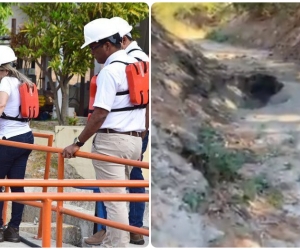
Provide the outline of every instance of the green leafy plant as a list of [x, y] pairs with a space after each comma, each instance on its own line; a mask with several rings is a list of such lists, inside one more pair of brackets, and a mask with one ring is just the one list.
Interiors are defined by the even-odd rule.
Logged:
[[9, 16], [13, 15], [11, 7], [13, 4], [11, 3], [0, 3], [0, 35], [8, 35], [9, 30], [5, 24]]
[[243, 200], [245, 201], [254, 200], [257, 194], [263, 194], [266, 190], [270, 188], [270, 185], [264, 175], [260, 175], [248, 180], [243, 181], [241, 186], [243, 193]]
[[270, 184], [268, 180], [267, 179], [265, 174], [261, 174], [261, 175], [255, 177], [251, 179], [249, 179], [242, 181], [241, 185], [242, 195], [234, 197], [233, 198], [238, 202], [247, 203], [250, 201], [254, 201], [257, 196], [264, 197], [267, 202], [268, 203], [276, 208], [280, 208], [282, 206], [284, 198], [282, 192], [277, 188]]
[[296, 11], [297, 11], [297, 9], [300, 5], [297, 3], [232, 3], [232, 4], [236, 11], [240, 13], [244, 12], [248, 12], [251, 16], [256, 17], [269, 17], [275, 14], [280, 12], [284, 12], [286, 14], [290, 14]]
[[68, 124], [72, 126], [76, 126], [79, 119], [76, 115], [76, 112], [74, 112], [74, 116], [72, 117], [67, 117], [68, 121]]
[[276, 208], [281, 208], [284, 203], [284, 197], [281, 191], [278, 189], [272, 188], [274, 189], [268, 190], [270, 191], [266, 194], [266, 198], [267, 202]]
[[[114, 16], [119, 16], [125, 18], [134, 27], [148, 16], [148, 7], [146, 3], [72, 3], [54, 2], [52, 3], [19, 3], [21, 9], [29, 18], [20, 29], [19, 33], [16, 37], [12, 37], [12, 46], [17, 53], [18, 57], [26, 61], [33, 61], [38, 65], [49, 80], [49, 84], [54, 95], [54, 104], [56, 108], [57, 117], [60, 125], [65, 125], [69, 106], [69, 82], [75, 74], [84, 76], [88, 70], [93, 67], [93, 58], [88, 47], [79, 49], [84, 42], [84, 25], [97, 18], [105, 17], [110, 18]], [[43, 67], [41, 63], [41, 58], [48, 60], [48, 68]], [[58, 100], [58, 91], [61, 90], [62, 96], [62, 102], [60, 107]], [[136, 29], [132, 33], [137, 34]]]
[[230, 38], [231, 37], [225, 34], [222, 34], [218, 29], [214, 29], [206, 35], [206, 39], [208, 39], [221, 43], [230, 41], [229, 40]]
[[193, 191], [191, 191], [184, 194], [183, 199], [182, 199], [184, 203], [188, 205], [188, 206], [192, 212], [196, 212], [200, 206], [201, 204], [204, 200], [204, 195], [199, 193], [200, 192]]
[[206, 126], [201, 128], [198, 134], [198, 141], [197, 145], [194, 145], [188, 149], [186, 147], [183, 151], [183, 155], [189, 158], [195, 168], [201, 171], [208, 181], [211, 186], [214, 186], [221, 182], [226, 181], [233, 181], [240, 176], [237, 172], [245, 161], [245, 153], [230, 149], [225, 146], [225, 142], [222, 136], [216, 130], [211, 127]]

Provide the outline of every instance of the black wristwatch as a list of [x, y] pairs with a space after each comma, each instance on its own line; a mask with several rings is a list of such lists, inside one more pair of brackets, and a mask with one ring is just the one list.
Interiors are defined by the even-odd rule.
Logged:
[[80, 142], [77, 136], [74, 140], [74, 144], [75, 144], [80, 147], [84, 145], [84, 143]]

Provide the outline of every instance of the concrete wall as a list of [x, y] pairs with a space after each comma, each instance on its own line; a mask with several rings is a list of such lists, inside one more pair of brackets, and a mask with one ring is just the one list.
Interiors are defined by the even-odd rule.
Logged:
[[[63, 148], [73, 143], [75, 137], [79, 136], [82, 131], [84, 127], [82, 126], [55, 126], [55, 134], [51, 131], [44, 131], [34, 129], [33, 131], [37, 132], [53, 134], [54, 136], [54, 141], [53, 145], [56, 147]], [[78, 158], [68, 159], [65, 160], [65, 165], [69, 164], [74, 168], [79, 175], [85, 179], [95, 179], [95, 174], [91, 159]], [[93, 137], [91, 137], [80, 150], [87, 152], [91, 152], [92, 142]], [[42, 145], [47, 145], [47, 140], [42, 138], [35, 138], [35, 144]], [[144, 157], [144, 161], [149, 163], [149, 149], [146, 150]], [[143, 174], [145, 179], [149, 180], [149, 170], [143, 169]]]
[[28, 20], [28, 16], [17, 6], [12, 6], [12, 10], [13, 14], [6, 22], [6, 25], [9, 30], [11, 30], [12, 24], [12, 19], [15, 18], [16, 20], [16, 26], [17, 30]]

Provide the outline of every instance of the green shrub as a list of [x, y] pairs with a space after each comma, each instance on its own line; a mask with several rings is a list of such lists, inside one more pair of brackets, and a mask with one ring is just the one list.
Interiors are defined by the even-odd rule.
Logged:
[[202, 172], [202, 173], [208, 181], [211, 186], [215, 186], [219, 183], [226, 181], [233, 181], [239, 177], [237, 172], [242, 166], [246, 159], [244, 153], [236, 150], [230, 149], [226, 147], [224, 138], [215, 130], [209, 126], [201, 128], [198, 134], [198, 144], [191, 147], [189, 149], [185, 148], [183, 154], [185, 156], [189, 158], [195, 168]]
[[74, 116], [72, 117], [67, 117], [68, 125], [73, 126], [75, 126], [77, 123], [79, 119], [78, 118], [76, 115], [76, 112], [74, 112]]
[[212, 40], [220, 43], [227, 42], [228, 42], [230, 38], [231, 37], [227, 35], [222, 33], [218, 30], [214, 30], [216, 29], [213, 30], [206, 35], [206, 39]]

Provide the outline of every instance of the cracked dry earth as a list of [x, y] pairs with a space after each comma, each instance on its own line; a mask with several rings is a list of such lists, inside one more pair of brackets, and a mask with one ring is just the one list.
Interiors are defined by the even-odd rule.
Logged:
[[[300, 227], [300, 123], [300, 82], [298, 75], [300, 69], [298, 65], [277, 59], [268, 51], [241, 48], [206, 40], [172, 41], [165, 38], [164, 32], [152, 24], [152, 156], [152, 208], [151, 212], [152, 228], [152, 244], [156, 247], [300, 247], [299, 231]], [[208, 192], [208, 182], [180, 153], [183, 148], [196, 142], [196, 130], [210, 113], [219, 130], [230, 138], [229, 144], [251, 150], [260, 156], [259, 160], [246, 162], [238, 172], [245, 178], [253, 178], [263, 174], [270, 184], [280, 191], [273, 199], [273, 203], [259, 195], [247, 204], [234, 203], [231, 199], [236, 183], [228, 183], [217, 190], [212, 190], [198, 210], [192, 212], [183, 202], [184, 195], [191, 191], [199, 195]], [[219, 63], [219, 72], [226, 74], [247, 74], [253, 72], [263, 72], [274, 76], [285, 85], [279, 92], [271, 97], [266, 104], [257, 108], [243, 108], [232, 105], [226, 110], [213, 108], [204, 96], [195, 86], [195, 78], [183, 71], [184, 66], [179, 66], [178, 56], [192, 48], [196, 60], [195, 51], [200, 51], [206, 57]], [[273, 206], [274, 200], [279, 206]], [[187, 91], [187, 87], [194, 89]]]

